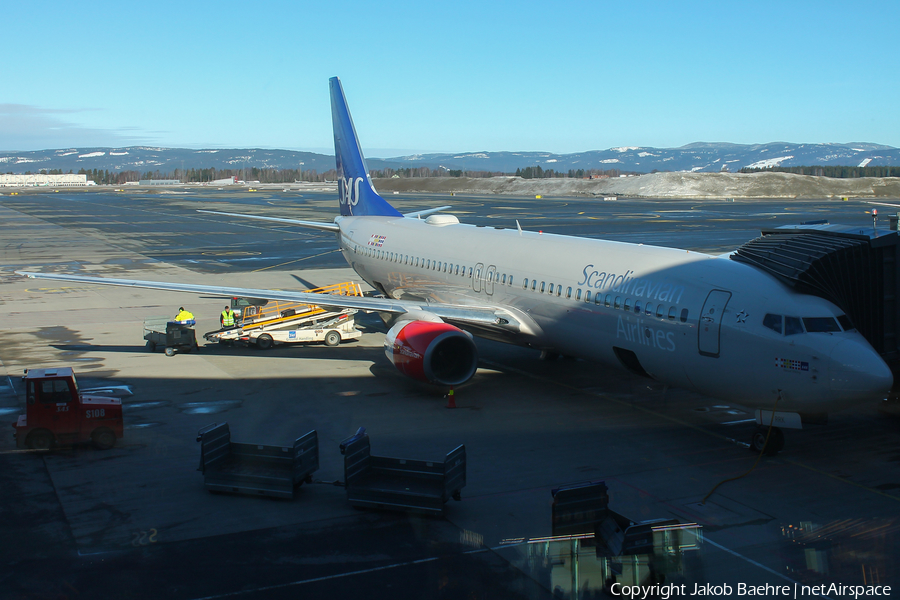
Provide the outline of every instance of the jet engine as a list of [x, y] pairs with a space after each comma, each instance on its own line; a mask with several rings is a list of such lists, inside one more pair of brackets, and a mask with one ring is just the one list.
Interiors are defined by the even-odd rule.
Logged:
[[410, 378], [438, 385], [450, 386], [463, 384], [473, 376], [477, 367], [477, 350], [470, 335], [456, 327], [443, 322], [417, 321], [400, 321], [390, 329], [385, 339], [384, 347], [386, 356], [399, 371]]

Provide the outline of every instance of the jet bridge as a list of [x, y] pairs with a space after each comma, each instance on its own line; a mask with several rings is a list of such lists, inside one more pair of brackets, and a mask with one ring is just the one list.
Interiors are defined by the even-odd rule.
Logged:
[[761, 236], [741, 246], [730, 258], [764, 270], [800, 292], [819, 296], [835, 304], [845, 312], [857, 329], [887, 361], [900, 361], [900, 318], [898, 302], [900, 279], [898, 249], [900, 234], [896, 229], [896, 219], [891, 218], [891, 228], [856, 227], [819, 222], [761, 230]]

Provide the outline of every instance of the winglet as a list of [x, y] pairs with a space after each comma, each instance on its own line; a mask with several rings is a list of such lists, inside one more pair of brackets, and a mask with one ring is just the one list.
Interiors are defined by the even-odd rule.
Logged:
[[336, 165], [341, 214], [345, 216], [403, 216], [386, 201], [375, 191], [369, 178], [368, 172], [339, 78], [334, 77], [329, 80], [330, 86]]

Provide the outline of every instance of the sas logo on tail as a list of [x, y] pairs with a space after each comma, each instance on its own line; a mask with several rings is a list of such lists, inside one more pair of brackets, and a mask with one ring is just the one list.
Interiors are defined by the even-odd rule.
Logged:
[[363, 180], [361, 177], [353, 178], [344, 178], [342, 177], [339, 182], [340, 204], [355, 206], [358, 204], [360, 196], [360, 186]]

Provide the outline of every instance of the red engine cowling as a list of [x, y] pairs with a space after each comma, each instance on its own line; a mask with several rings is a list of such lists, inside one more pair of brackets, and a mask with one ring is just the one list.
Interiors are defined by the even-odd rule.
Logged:
[[385, 355], [399, 371], [410, 378], [434, 384], [451, 386], [463, 384], [474, 375], [477, 367], [477, 350], [470, 336], [458, 328], [443, 322], [413, 321], [402, 321], [392, 327], [385, 338]]

